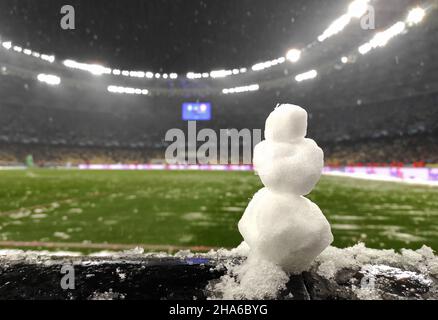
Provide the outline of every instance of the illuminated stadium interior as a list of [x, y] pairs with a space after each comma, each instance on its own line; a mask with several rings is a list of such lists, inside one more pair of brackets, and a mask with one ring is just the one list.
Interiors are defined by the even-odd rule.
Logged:
[[[69, 1], [1, 0], [0, 5], [0, 300], [20, 298], [91, 299], [247, 299], [436, 299], [438, 288], [438, 227], [438, 0], [111, 0], [73, 0]], [[58, 264], [68, 261], [80, 269], [78, 291], [59, 290]]]

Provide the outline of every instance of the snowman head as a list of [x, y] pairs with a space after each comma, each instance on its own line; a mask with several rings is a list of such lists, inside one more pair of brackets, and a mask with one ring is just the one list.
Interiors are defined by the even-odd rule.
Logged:
[[260, 143], [255, 147], [254, 154], [254, 166], [264, 185], [274, 191], [299, 195], [304, 195], [309, 194], [320, 178], [323, 166], [323, 152], [313, 140], [304, 138], [306, 134], [307, 126], [307, 112], [303, 109], [294, 105], [281, 105], [272, 112], [266, 121], [265, 134], [266, 140]]
[[282, 104], [274, 109], [266, 120], [265, 127], [265, 139], [270, 141], [281, 142], [291, 142], [296, 139], [305, 138], [307, 131], [307, 112], [302, 108], [298, 106], [290, 104]]

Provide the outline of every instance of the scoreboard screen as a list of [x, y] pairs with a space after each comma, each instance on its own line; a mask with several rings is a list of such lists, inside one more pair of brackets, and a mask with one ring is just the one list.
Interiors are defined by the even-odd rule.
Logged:
[[211, 111], [212, 107], [210, 102], [188, 102], [182, 104], [182, 119], [185, 121], [204, 121], [211, 120]]

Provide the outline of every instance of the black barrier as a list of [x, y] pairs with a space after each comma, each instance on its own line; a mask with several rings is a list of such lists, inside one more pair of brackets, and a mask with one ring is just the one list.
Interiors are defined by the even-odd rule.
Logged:
[[[205, 300], [214, 295], [206, 289], [209, 282], [218, 281], [225, 273], [224, 258], [217, 259], [202, 257], [143, 256], [123, 257], [119, 256], [95, 257], [84, 256], [80, 257], [26, 256], [14, 257], [0, 255], [0, 299], [5, 300], [174, 300], [196, 301]], [[305, 272], [299, 275], [291, 275], [285, 289], [279, 293], [278, 300], [352, 300], [372, 298], [389, 300], [404, 299], [438, 299], [438, 282], [435, 277], [392, 267], [384, 268], [380, 266], [374, 271], [372, 279], [363, 268], [339, 269], [333, 278], [326, 278], [315, 271]], [[252, 309], [244, 306], [237, 309], [225, 310], [212, 308], [211, 312], [252, 313], [260, 313], [263, 308]], [[178, 305], [173, 304], [175, 314], [181, 314], [180, 306], [191, 306], [190, 302]], [[368, 290], [379, 295], [362, 295]], [[229, 257], [239, 264], [243, 259]], [[188, 309], [187, 313], [196, 309]], [[358, 288], [362, 290], [360, 295]]]

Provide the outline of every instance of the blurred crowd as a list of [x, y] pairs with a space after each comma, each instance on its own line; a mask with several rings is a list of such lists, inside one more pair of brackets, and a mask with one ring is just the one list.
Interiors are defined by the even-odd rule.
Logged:
[[160, 161], [164, 158], [160, 151], [152, 149], [131, 149], [115, 148], [111, 147], [107, 148], [91, 147], [71, 147], [24, 144], [0, 144], [0, 166], [12, 166], [23, 165], [27, 157], [31, 155], [36, 166], [40, 167], [69, 166], [76, 166], [80, 164], [115, 164], [119, 163], [130, 164], [140, 164]]
[[[438, 165], [438, 135], [428, 135], [420, 134], [401, 138], [379, 138], [363, 139], [355, 141], [343, 141], [335, 143], [319, 143], [324, 151], [326, 165], [340, 166], [347, 165], [368, 165], [381, 166], [398, 164], [409, 165]], [[120, 163], [129, 164], [156, 163], [164, 162], [165, 147], [155, 148], [127, 148], [117, 147], [71, 146], [31, 144], [0, 143], [0, 165], [20, 165], [24, 163], [27, 156], [32, 155], [36, 165], [41, 167], [62, 166], [74, 166], [80, 164], [113, 164]]]

